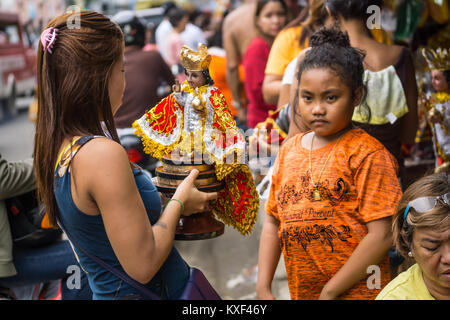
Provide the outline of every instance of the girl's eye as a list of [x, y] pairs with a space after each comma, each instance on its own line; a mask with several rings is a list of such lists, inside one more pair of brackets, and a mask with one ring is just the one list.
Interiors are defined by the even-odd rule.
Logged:
[[306, 102], [312, 101], [312, 98], [308, 96], [302, 96], [303, 100], [308, 101]]
[[337, 98], [337, 96], [333, 95], [332, 96], [328, 96], [327, 99], [329, 101], [335, 101]]

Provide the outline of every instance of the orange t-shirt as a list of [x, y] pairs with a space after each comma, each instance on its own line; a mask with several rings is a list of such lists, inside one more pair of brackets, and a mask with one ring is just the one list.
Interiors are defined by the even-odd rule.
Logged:
[[[361, 129], [352, 129], [344, 135], [328, 161], [318, 184], [322, 200], [314, 202], [309, 166], [309, 150], [302, 146], [301, 141], [305, 133], [301, 133], [287, 141], [282, 147], [275, 162], [270, 193], [266, 206], [266, 211], [280, 222], [278, 234], [285, 261], [289, 289], [292, 299], [317, 299], [325, 285], [345, 263], [367, 233], [366, 223], [375, 220], [393, 215], [402, 193], [396, 174], [398, 167], [396, 161], [380, 142]], [[374, 299], [381, 290], [369, 288], [365, 278], [339, 297], [339, 299], [356, 299], [365, 300]], [[315, 183], [334, 143], [312, 151], [311, 160]], [[382, 289], [390, 280], [389, 261], [387, 256], [379, 263]]]

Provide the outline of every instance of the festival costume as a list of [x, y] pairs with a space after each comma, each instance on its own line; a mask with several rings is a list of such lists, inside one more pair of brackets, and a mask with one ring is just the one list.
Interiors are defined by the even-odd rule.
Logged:
[[[433, 93], [427, 93], [426, 96], [425, 108], [427, 109], [429, 119], [432, 117], [437, 119], [437, 122], [428, 121], [433, 135], [433, 140], [437, 159], [435, 172], [446, 171], [450, 169], [450, 94], [446, 92], [435, 92]], [[439, 71], [450, 70], [450, 49], [443, 49], [439, 48], [435, 50], [429, 49], [425, 49], [422, 51], [428, 63], [430, 69]]]
[[[217, 180], [225, 182], [225, 188], [218, 192], [218, 199], [213, 201], [213, 213], [225, 223], [235, 228], [243, 234], [250, 233], [255, 222], [259, 204], [259, 198], [251, 172], [244, 161], [246, 144], [245, 140], [237, 127], [223, 95], [219, 89], [208, 84], [192, 89], [186, 81], [182, 85], [181, 92], [173, 92], [132, 124], [136, 134], [141, 136], [145, 152], [156, 158], [161, 159], [166, 156], [177, 155], [188, 158], [202, 156], [204, 162], [214, 164]], [[187, 70], [200, 71], [208, 68], [211, 58], [205, 46], [200, 44], [197, 53], [184, 45], [181, 51], [182, 63]]]
[[[391, 154], [384, 148], [382, 144], [361, 129], [352, 129], [343, 135], [340, 141], [331, 143], [321, 148], [310, 151], [302, 146], [302, 139], [305, 133], [299, 134], [286, 141], [281, 148], [275, 163], [269, 197], [265, 208], [267, 213], [279, 221], [278, 235], [285, 262], [289, 289], [292, 299], [317, 299], [325, 285], [341, 268], [367, 233], [366, 223], [376, 220], [392, 216], [401, 195], [401, 189], [396, 175], [397, 165]], [[341, 295], [338, 299], [374, 299], [380, 291], [375, 289], [369, 289], [365, 278]], [[381, 288], [390, 281], [389, 261], [387, 255], [377, 264], [380, 268]], [[320, 200], [315, 202], [315, 183], [320, 193]], [[314, 179], [311, 180], [310, 162]], [[330, 161], [324, 165], [328, 156]]]

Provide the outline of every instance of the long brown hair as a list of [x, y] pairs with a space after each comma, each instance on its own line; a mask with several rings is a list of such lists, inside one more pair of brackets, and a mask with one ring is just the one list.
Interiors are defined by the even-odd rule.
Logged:
[[[39, 42], [38, 53], [38, 85], [37, 89], [38, 101], [38, 108], [34, 146], [34, 164], [37, 181], [38, 195], [40, 201], [45, 205], [50, 224], [56, 227], [56, 218], [58, 210], [53, 191], [54, 168], [56, 164], [59, 150], [65, 138], [71, 138], [75, 136], [96, 135], [105, 135], [100, 121], [104, 121], [107, 130], [115, 141], [119, 141], [115, 126], [109, 98], [108, 85], [113, 66], [123, 54], [123, 34], [119, 27], [107, 17], [92, 11], [82, 11], [78, 13], [66, 13], [50, 21], [46, 28], [54, 27], [58, 29], [56, 40], [51, 53], [43, 49], [43, 45]], [[70, 25], [75, 14], [79, 15], [79, 26]]]
[[301, 25], [302, 29], [299, 40], [299, 45], [302, 46], [304, 45], [306, 40], [316, 31], [323, 26], [328, 16], [328, 14], [325, 8], [325, 0], [311, 0], [305, 8], [300, 12], [298, 16], [287, 25], [286, 25], [285, 29], [295, 27]]

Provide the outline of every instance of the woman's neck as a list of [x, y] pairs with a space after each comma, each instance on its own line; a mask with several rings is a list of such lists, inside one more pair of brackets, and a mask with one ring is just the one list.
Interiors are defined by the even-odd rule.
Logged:
[[260, 33], [259, 35], [261, 39], [262, 38], [266, 43], [267, 41], [268, 45], [272, 46], [273, 42], [275, 38], [270, 36], [268, 36], [264, 34]]
[[348, 32], [351, 46], [356, 46], [363, 42], [374, 40], [370, 36], [367, 28], [364, 22], [360, 20], [356, 19], [352, 19], [348, 20], [340, 19], [340, 27], [342, 31]]

